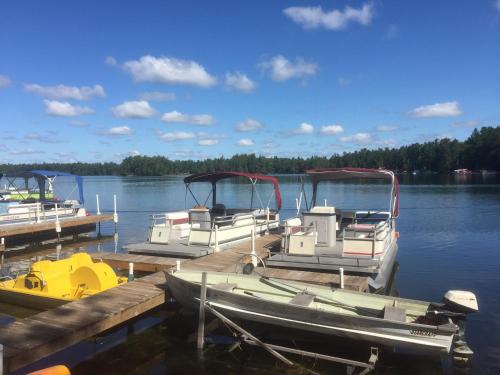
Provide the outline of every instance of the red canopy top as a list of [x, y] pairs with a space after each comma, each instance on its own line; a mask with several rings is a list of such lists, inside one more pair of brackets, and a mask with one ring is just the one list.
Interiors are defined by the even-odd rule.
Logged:
[[[317, 185], [320, 181], [331, 180], [362, 179], [379, 179], [388, 180], [392, 184], [391, 199], [391, 212], [394, 217], [399, 217], [399, 185], [398, 180], [392, 171], [383, 169], [355, 168], [346, 167], [344, 168], [321, 168], [306, 170], [306, 174], [311, 176], [313, 180], [313, 195], [315, 195]], [[315, 201], [315, 196], [312, 197]]]
[[277, 207], [278, 211], [281, 207], [281, 194], [279, 188], [279, 183], [276, 177], [255, 173], [238, 172], [229, 171], [225, 172], [215, 172], [201, 173], [193, 174], [184, 178], [184, 183], [189, 184], [195, 182], [210, 182], [215, 188], [215, 185], [218, 181], [223, 179], [241, 177], [245, 177], [249, 179], [258, 180], [268, 181], [272, 183], [274, 187], [275, 197]]

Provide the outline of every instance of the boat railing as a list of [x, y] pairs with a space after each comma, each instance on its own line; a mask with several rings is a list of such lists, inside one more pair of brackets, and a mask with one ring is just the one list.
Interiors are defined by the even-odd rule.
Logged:
[[387, 240], [390, 235], [391, 237], [392, 221], [390, 217], [388, 219], [381, 221], [376, 224], [365, 224], [361, 222], [362, 220], [357, 221], [342, 228], [341, 238], [342, 240], [342, 249], [346, 249], [345, 241], [350, 241], [371, 242], [371, 257], [376, 258], [377, 241], [383, 242]]
[[33, 203], [25, 203], [8, 207], [7, 212], [0, 214], [0, 222], [20, 222], [22, 221], [35, 222], [39, 223], [45, 220], [52, 220], [70, 215], [75, 215], [80, 207], [84, 207], [81, 205], [75, 205], [73, 204], [69, 205], [64, 202], [35, 202]]

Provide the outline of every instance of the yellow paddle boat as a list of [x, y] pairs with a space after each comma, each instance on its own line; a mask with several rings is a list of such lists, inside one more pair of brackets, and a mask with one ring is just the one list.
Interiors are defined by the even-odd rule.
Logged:
[[33, 263], [28, 273], [18, 276], [14, 279], [0, 281], [0, 301], [38, 309], [45, 309], [55, 307], [65, 303], [81, 299], [109, 289], [126, 282], [127, 277], [118, 277], [110, 266], [102, 262], [94, 262], [88, 253], [77, 253], [66, 259], [54, 261], [44, 260]]

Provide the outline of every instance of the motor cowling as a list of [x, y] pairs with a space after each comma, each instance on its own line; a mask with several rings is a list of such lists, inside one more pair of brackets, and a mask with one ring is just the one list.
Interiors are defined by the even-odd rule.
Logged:
[[465, 313], [470, 313], [478, 311], [478, 303], [475, 294], [469, 291], [454, 290], [450, 290], [444, 295], [443, 300], [445, 304], [450, 310]]

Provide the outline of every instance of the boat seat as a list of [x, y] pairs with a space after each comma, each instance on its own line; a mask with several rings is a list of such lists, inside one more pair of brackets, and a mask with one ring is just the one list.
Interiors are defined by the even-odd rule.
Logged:
[[223, 291], [230, 292], [237, 287], [237, 284], [235, 283], [219, 283], [212, 285], [210, 288]]
[[384, 308], [384, 319], [389, 320], [402, 322], [406, 322], [406, 310], [402, 308], [386, 305]]
[[314, 301], [315, 297], [315, 295], [304, 293], [300, 293], [296, 295], [288, 302], [292, 304], [306, 307], [310, 307]]

